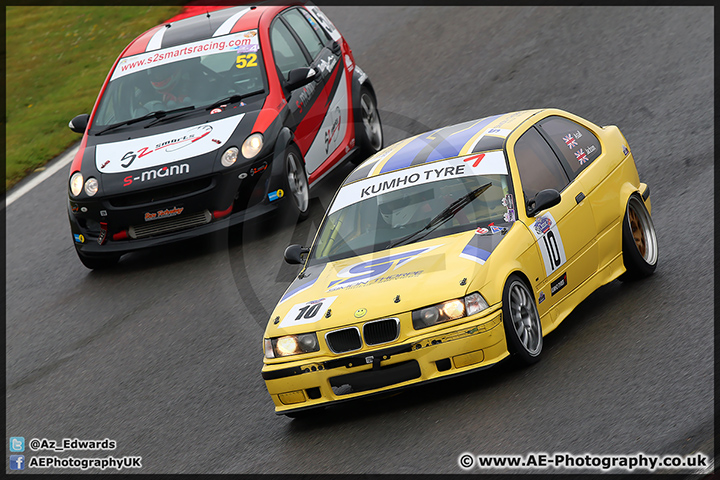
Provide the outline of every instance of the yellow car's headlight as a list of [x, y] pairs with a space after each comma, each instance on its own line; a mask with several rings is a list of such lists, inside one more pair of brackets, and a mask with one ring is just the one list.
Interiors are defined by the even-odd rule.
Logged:
[[419, 309], [412, 312], [413, 327], [417, 330], [425, 328], [441, 323], [476, 314], [489, 307], [486, 301], [477, 291], [462, 298], [454, 299], [444, 302]]
[[290, 335], [264, 340], [265, 354], [266, 358], [274, 358], [313, 352], [319, 350], [319, 344], [315, 333], [309, 333], [305, 334]]

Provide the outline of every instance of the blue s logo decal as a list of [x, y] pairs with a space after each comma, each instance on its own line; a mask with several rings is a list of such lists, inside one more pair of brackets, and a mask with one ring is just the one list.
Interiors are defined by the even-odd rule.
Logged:
[[328, 289], [341, 286], [346, 287], [371, 280], [380, 276], [390, 270], [393, 264], [395, 269], [408, 262], [414, 258], [429, 251], [439, 247], [440, 245], [411, 251], [367, 261], [355, 264], [345, 268], [337, 273], [338, 280], [334, 280], [328, 285]]

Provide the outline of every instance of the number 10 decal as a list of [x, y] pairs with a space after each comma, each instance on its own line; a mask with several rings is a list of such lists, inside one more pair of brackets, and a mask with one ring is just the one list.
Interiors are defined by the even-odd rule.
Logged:
[[285, 316], [279, 326], [280, 328], [296, 325], [314, 323], [322, 319], [328, 309], [338, 296], [334, 296], [319, 299], [294, 305]]
[[547, 277], [549, 276], [567, 261], [560, 233], [554, 218], [551, 214], [547, 213], [536, 219], [535, 223], [531, 225], [530, 229], [536, 237], [542, 255]]
[[562, 263], [561, 262], [560, 254], [556, 239], [554, 233], [551, 229], [547, 234], [542, 237], [545, 245], [545, 249], [547, 250], [551, 265], [553, 270], [557, 269]]
[[316, 303], [311, 305], [306, 305], [300, 308], [298, 316], [295, 319], [295, 321], [299, 321], [303, 318], [310, 319], [314, 318], [318, 313], [323, 304], [321, 301], [320, 303]]

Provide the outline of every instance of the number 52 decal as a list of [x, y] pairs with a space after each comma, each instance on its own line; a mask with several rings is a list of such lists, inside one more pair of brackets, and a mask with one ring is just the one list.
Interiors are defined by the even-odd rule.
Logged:
[[288, 312], [278, 327], [289, 327], [289, 326], [313, 323], [319, 321], [325, 314], [330, 306], [338, 296], [333, 296], [294, 305]]
[[537, 239], [542, 255], [547, 277], [551, 274], [567, 261], [560, 233], [554, 218], [549, 212], [539, 218], [531, 225], [530, 229]]
[[243, 54], [238, 56], [236, 60], [236, 67], [240, 69], [247, 67], [253, 67], [257, 66], [257, 55], [252, 53], [248, 54]]

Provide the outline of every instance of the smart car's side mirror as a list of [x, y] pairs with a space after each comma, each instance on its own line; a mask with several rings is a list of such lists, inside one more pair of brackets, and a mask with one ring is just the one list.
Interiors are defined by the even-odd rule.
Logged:
[[551, 189], [546, 189], [537, 193], [534, 199], [527, 202], [527, 216], [532, 217], [538, 212], [559, 204], [561, 200], [560, 194], [557, 190]]
[[292, 244], [287, 247], [284, 252], [284, 259], [286, 263], [291, 264], [301, 264], [305, 262], [302, 256], [308, 253], [310, 249], [307, 247], [303, 247], [298, 244]]
[[335, 41], [333, 41], [330, 48], [333, 54], [340, 56], [342, 52], [342, 50], [339, 44]]
[[288, 74], [287, 88], [290, 92], [307, 84], [311, 82], [315, 79], [317, 75], [317, 71], [315, 69], [307, 67], [303, 67], [291, 70]]
[[88, 114], [82, 114], [75, 117], [69, 122], [68, 126], [73, 132], [80, 133], [84, 133], [87, 127], [89, 116]]

